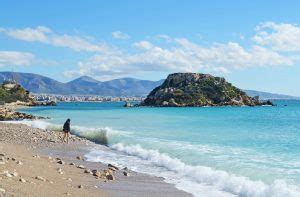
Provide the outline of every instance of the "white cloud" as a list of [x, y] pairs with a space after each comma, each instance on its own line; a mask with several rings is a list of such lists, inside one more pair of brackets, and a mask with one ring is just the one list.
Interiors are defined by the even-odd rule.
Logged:
[[134, 43], [134, 46], [140, 49], [144, 50], [148, 50], [152, 48], [153, 48], [152, 42], [151, 44], [149, 41], [139, 41], [141, 42]]
[[78, 69], [65, 73], [69, 76], [84, 75], [102, 76], [106, 78], [109, 76], [112, 78], [122, 76], [133, 73], [150, 71], [167, 72], [201, 72], [228, 73], [232, 70], [252, 67], [265, 66], [282, 66], [293, 65], [293, 58], [284, 56], [272, 50], [259, 46], [254, 45], [247, 49], [244, 48], [237, 43], [231, 42], [223, 44], [215, 44], [209, 47], [205, 47], [185, 39], [173, 39], [172, 47], [165, 47], [157, 46], [148, 41], [141, 41], [133, 44], [133, 46], [142, 49], [134, 53], [102, 54], [95, 55], [87, 60], [79, 63]]
[[156, 35], [155, 38], [165, 40], [167, 42], [171, 42], [172, 40], [173, 39], [169, 36], [165, 34], [158, 34], [160, 35]]
[[15, 29], [9, 29], [7, 30], [3, 29], [3, 33], [4, 32], [9, 36], [15, 39], [26, 41], [33, 41], [46, 42], [48, 41], [47, 34], [52, 32], [51, 31], [49, 28], [42, 26], [38, 26], [37, 28], [33, 29], [33, 28]]
[[284, 23], [282, 23], [267, 22], [259, 25], [256, 28], [257, 33], [256, 34], [253, 38], [254, 41], [258, 44], [269, 47], [277, 51], [300, 51], [300, 27], [296, 25]]
[[105, 53], [110, 53], [115, 50], [108, 46], [104, 43], [92, 43], [87, 39], [85, 37], [73, 36], [65, 34], [62, 35], [54, 33], [50, 28], [42, 26], [38, 26], [37, 28], [12, 29], [6, 29], [2, 28], [0, 32], [3, 32], [10, 37], [20, 40], [32, 42], [39, 42], [47, 44], [58, 47], [62, 47], [69, 48], [76, 51], [98, 52]]
[[[288, 66], [293, 65], [300, 60], [294, 53], [286, 53], [286, 51], [291, 51], [295, 52], [300, 51], [300, 37], [299, 29], [296, 25], [286, 24], [278, 24], [271, 22], [258, 25], [253, 40], [247, 48], [236, 42], [216, 43], [204, 46], [184, 38], [176, 38], [163, 34], [147, 39], [132, 43], [130, 48], [123, 50], [109, 46], [104, 43], [94, 43], [90, 38], [65, 34], [58, 34], [46, 27], [40, 26], [36, 28], [14, 29], [8, 29], [0, 28], [0, 32], [4, 33], [13, 38], [20, 40], [32, 42], [38, 42], [58, 47], [63, 47], [78, 51], [95, 52], [92, 56], [79, 62], [77, 68], [64, 72], [67, 76], [90, 75], [96, 77], [112, 78], [129, 75], [134, 73], [157, 72], [204, 72], [220, 74], [223, 73], [228, 73], [236, 69], [244, 69], [252, 67], [261, 67]], [[32, 62], [34, 58], [32, 54], [23, 55], [16, 58], [17, 54], [7, 54], [3, 53], [0, 62], [1, 66], [10, 64], [21, 65], [28, 65]], [[112, 33], [113, 38], [124, 39], [124, 34], [118, 31]]]
[[87, 40], [77, 36], [63, 35], [59, 35], [61, 36], [53, 36], [50, 41], [53, 46], [70, 48], [76, 51], [80, 51], [97, 52], [107, 52], [109, 51], [109, 47], [104, 44], [93, 44], [88, 41]]
[[120, 31], [115, 31], [111, 33], [113, 38], [115, 39], [119, 39], [124, 40], [128, 39], [131, 37], [129, 35], [124, 33]]
[[33, 54], [24, 52], [12, 51], [0, 51], [0, 67], [5, 66], [25, 66], [30, 65], [34, 62], [35, 58]]

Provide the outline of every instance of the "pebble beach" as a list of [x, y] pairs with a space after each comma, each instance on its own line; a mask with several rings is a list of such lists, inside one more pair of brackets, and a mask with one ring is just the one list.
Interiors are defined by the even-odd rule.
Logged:
[[[70, 137], [69, 144], [62, 143], [62, 133], [56, 131], [52, 131], [33, 128], [20, 124], [1, 122], [0, 125], [0, 196], [101, 196], [190, 196], [190, 194], [178, 190], [172, 185], [164, 182], [163, 178], [151, 176], [135, 172], [130, 170], [130, 166], [122, 169], [115, 165], [109, 164], [90, 162], [85, 160], [84, 155], [88, 148], [99, 145], [82, 138], [72, 135]], [[100, 146], [105, 149], [108, 147]]]

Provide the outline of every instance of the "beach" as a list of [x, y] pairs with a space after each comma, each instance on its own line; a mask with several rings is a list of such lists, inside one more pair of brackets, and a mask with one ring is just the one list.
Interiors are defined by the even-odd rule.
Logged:
[[[200, 196], [292, 196], [300, 196], [298, 167], [299, 155], [298, 119], [300, 101], [276, 101], [276, 107], [216, 107], [194, 108], [152, 108], [146, 107], [124, 108], [122, 102], [114, 102], [92, 103], [61, 102], [54, 106], [44, 106], [21, 108], [17, 109], [19, 113], [31, 114], [35, 117], [51, 117], [47, 119], [22, 119], [18, 121], [5, 121], [0, 123], [0, 153], [4, 153], [5, 165], [0, 165], [1, 181], [0, 188], [4, 189], [6, 194], [19, 194], [32, 196], [47, 192], [47, 187], [51, 188], [47, 196], [72, 195], [77, 195], [92, 196]], [[71, 135], [69, 144], [62, 143], [62, 125], [67, 118], [71, 119]], [[35, 183], [45, 188], [42, 192], [40, 186], [35, 189], [31, 189]], [[108, 164], [118, 167], [118, 170], [112, 169]], [[20, 160], [24, 165], [16, 165]], [[38, 167], [28, 166], [43, 166], [40, 171]], [[17, 176], [13, 175], [16, 169]]]
[[164, 182], [163, 178], [156, 177], [134, 172], [130, 170], [130, 166], [125, 169], [121, 169], [111, 172], [114, 180], [111, 180], [106, 177], [98, 177], [93, 175], [92, 171], [102, 172], [109, 170], [107, 164], [96, 162], [90, 162], [86, 161], [84, 156], [89, 149], [94, 146], [100, 147], [104, 150], [109, 148], [94, 143], [79, 137], [71, 135], [69, 144], [61, 143], [61, 135], [63, 134], [56, 131], [45, 130], [34, 128], [21, 124], [13, 124], [0, 122], [0, 152], [1, 156], [0, 175], [0, 196], [39, 196], [43, 195], [50, 196], [144, 196], [189, 196], [191, 195], [177, 189], [172, 185]]

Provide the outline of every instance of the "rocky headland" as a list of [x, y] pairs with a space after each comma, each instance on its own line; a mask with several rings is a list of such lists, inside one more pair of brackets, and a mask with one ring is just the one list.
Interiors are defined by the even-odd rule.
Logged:
[[30, 114], [22, 113], [14, 110], [21, 107], [36, 106], [53, 106], [57, 104], [53, 101], [45, 102], [39, 102], [34, 99], [30, 94], [30, 92], [25, 89], [20, 85], [14, 82], [4, 82], [4, 83], [0, 85], [0, 121], [14, 120], [35, 119], [43, 119], [43, 117], [38, 117]]
[[270, 101], [260, 101], [258, 97], [252, 97], [248, 96], [245, 92], [234, 86], [221, 77], [215, 77], [211, 75], [207, 74], [195, 73], [175, 73], [169, 75], [162, 85], [159, 86], [152, 90], [145, 100], [141, 104], [141, 106], [175, 107], [189, 107], [212, 106], [249, 106], [270, 105], [274, 104]]

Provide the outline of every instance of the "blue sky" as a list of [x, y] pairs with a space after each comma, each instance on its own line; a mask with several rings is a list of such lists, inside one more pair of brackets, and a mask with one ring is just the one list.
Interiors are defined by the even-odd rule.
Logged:
[[246, 1], [230, 0], [226, 1], [216, 0], [205, 1], [195, 0], [177, 1], [173, 0], [155, 1], [126, 0], [94, 1], [90, 0], [86, 1], [20, 1], [9, 0], [1, 2], [0, 13], [0, 71], [9, 71], [32, 72], [48, 76], [64, 82], [82, 75], [88, 75], [101, 80], [105, 80], [122, 77], [134, 77], [143, 79], [158, 80], [173, 72], [202, 72], [225, 77], [229, 81], [241, 88], [288, 94], [300, 96], [300, 26], [299, 1], [276, 1], [258, 0]]

